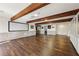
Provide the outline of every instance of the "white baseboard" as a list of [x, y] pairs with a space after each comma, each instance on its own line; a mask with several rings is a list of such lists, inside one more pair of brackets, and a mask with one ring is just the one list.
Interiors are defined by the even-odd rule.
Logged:
[[10, 42], [12, 40], [8, 40], [0, 42], [0, 44], [2, 44]]

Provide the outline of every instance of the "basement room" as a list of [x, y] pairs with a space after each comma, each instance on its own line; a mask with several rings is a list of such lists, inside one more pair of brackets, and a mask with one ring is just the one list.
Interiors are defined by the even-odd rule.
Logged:
[[78, 56], [79, 54], [79, 39], [78, 41], [79, 37], [79, 3], [0, 3], [0, 56]]

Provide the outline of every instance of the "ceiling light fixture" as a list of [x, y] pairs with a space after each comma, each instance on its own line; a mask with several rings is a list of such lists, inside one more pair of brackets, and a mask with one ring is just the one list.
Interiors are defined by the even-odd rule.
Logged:
[[35, 17], [39, 16], [37, 15], [39, 14], [34, 14]]
[[39, 16], [40, 13], [37, 13], [33, 15], [36, 17]]

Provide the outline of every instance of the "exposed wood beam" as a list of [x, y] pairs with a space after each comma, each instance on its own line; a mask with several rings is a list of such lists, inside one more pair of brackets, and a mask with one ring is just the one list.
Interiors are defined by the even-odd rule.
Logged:
[[54, 19], [62, 17], [65, 17], [77, 14], [77, 13], [79, 10], [79, 9], [74, 9], [76, 10], [73, 10], [61, 13], [58, 14], [45, 17], [33, 20], [27, 21], [27, 23], [37, 22], [41, 21]]
[[12, 21], [17, 19], [21, 17], [34, 11], [45, 6], [49, 4], [50, 3], [32, 3], [31, 5], [27, 7], [17, 14], [15, 16], [11, 17], [11, 19]]
[[50, 21], [44, 22], [36, 23], [36, 25], [41, 24], [53, 23], [57, 23], [64, 22], [68, 22], [72, 20], [72, 18], [66, 18], [68, 19], [63, 19]]

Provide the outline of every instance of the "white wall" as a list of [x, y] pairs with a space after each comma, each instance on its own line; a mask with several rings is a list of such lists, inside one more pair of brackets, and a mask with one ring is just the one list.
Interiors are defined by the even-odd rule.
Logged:
[[79, 23], [78, 21], [78, 25], [77, 32], [78, 30], [77, 34], [78, 33], [77, 37], [78, 43], [78, 54], [79, 52]]
[[79, 55], [79, 34], [78, 33], [79, 29], [78, 26], [79, 28], [78, 18], [76, 17], [77, 18], [73, 18], [70, 24], [70, 29], [69, 33], [70, 39], [73, 45], [78, 53]]
[[76, 28], [74, 23], [73, 23], [71, 28], [70, 26], [71, 30], [70, 35], [70, 39], [77, 52], [79, 53], [78, 46], [78, 36], [76, 34]]
[[47, 29], [47, 34], [50, 35], [56, 35], [56, 24], [51, 23], [53, 24], [49, 24], [47, 25], [51, 25], [51, 29]]
[[[40, 25], [43, 27], [46, 26], [51, 25], [51, 29], [48, 29], [47, 27], [47, 34], [50, 35], [57, 35], [55, 34], [64, 35], [68, 35], [69, 25], [70, 25], [69, 22], [64, 22], [60, 23], [52, 23]], [[44, 34], [44, 29], [45, 28], [41, 29], [41, 34]], [[54, 28], [53, 29], [53, 27], [54, 27]]]
[[40, 26], [43, 27], [42, 29], [41, 27], [40, 33], [43, 34], [44, 34], [44, 28], [44, 27], [48, 25], [45, 24]]
[[33, 32], [25, 31], [23, 32], [10, 32], [4, 33], [0, 33], [0, 43], [2, 41], [15, 39], [25, 37], [35, 35], [35, 32], [31, 31]]
[[[45, 25], [47, 29], [47, 34], [50, 35], [56, 35], [56, 24], [51, 23], [49, 24], [44, 24], [40, 26], [44, 28], [42, 29], [41, 27], [41, 34], [44, 34], [45, 30], [44, 29]], [[48, 29], [48, 25], [51, 25], [51, 29]]]
[[8, 18], [0, 17], [0, 33], [8, 32], [8, 21], [9, 19]]
[[[24, 37], [31, 36], [36, 34], [35, 31], [35, 30], [34, 31], [35, 28], [35, 26], [34, 29], [33, 28], [32, 30], [30, 27], [30, 23], [29, 26], [29, 31], [25, 31], [15, 32], [8, 32], [8, 21], [9, 21], [11, 20], [7, 17], [6, 16], [4, 13], [2, 17], [0, 14], [0, 43], [2, 41], [15, 39]], [[33, 25], [34, 25], [34, 24], [33, 23]]]
[[57, 34], [64, 35], [68, 35], [69, 27], [70, 23], [69, 25], [70, 22], [63, 22], [61, 23], [57, 23]]

